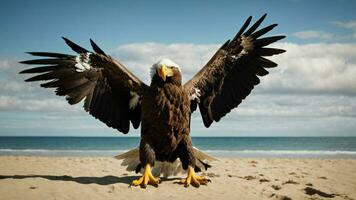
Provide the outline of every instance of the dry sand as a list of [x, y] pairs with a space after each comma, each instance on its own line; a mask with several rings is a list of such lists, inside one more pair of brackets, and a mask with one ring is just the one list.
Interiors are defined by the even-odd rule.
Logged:
[[131, 172], [126, 172], [120, 161], [113, 158], [91, 157], [28, 157], [0, 156], [0, 199], [10, 200], [15, 199], [27, 199], [31, 200], [50, 199], [135, 199], [216, 199], [314, 199], [356, 199], [356, 160], [329, 160], [307, 159], [239, 159], [223, 158], [213, 163], [213, 167], [205, 174], [213, 181], [206, 186], [185, 188], [181, 185], [175, 183], [185, 176], [173, 177], [162, 181], [158, 188], [149, 185], [146, 189], [135, 187], [128, 187], [132, 180], [139, 176]]

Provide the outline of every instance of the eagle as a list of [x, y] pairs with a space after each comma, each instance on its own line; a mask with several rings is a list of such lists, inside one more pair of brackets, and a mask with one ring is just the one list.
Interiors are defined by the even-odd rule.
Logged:
[[19, 63], [38, 66], [22, 70], [20, 74], [36, 74], [26, 80], [26, 82], [39, 81], [45, 81], [39, 85], [45, 88], [55, 88], [56, 95], [64, 96], [70, 105], [76, 104], [84, 100], [84, 110], [100, 121], [124, 134], [128, 133], [130, 129], [130, 123], [135, 130], [141, 125], [141, 137], [138, 150], [139, 160], [136, 171], [143, 170], [143, 176], [131, 182], [133, 186], [145, 187], [149, 184], [157, 187], [161, 180], [152, 174], [152, 168], [158, 161], [171, 163], [179, 161], [182, 167], [187, 173], [187, 177], [179, 182], [186, 186], [192, 185], [198, 187], [202, 184], [206, 184], [211, 180], [197, 174], [201, 169], [211, 167], [200, 159], [190, 137], [191, 114], [199, 107], [203, 123], [208, 128], [213, 122], [217, 122], [228, 113], [242, 102], [260, 82], [259, 77], [269, 74], [267, 69], [277, 67], [276, 63], [264, 57], [284, 53], [285, 50], [266, 46], [286, 37], [282, 35], [265, 37], [261, 37], [278, 25], [274, 24], [259, 29], [266, 16], [266, 13], [250, 27], [252, 16], [248, 18], [234, 37], [223, 44], [206, 64], [187, 83], [182, 83], [182, 74], [180, 66], [169, 59], [162, 59], [151, 66], [151, 83], [147, 85], [131, 72], [121, 63], [105, 53], [91, 38], [90, 41], [93, 51], [88, 50], [63, 37], [65, 42], [77, 55], [47, 52], [27, 52], [33, 56], [40, 56], [40, 59], [28, 60]]

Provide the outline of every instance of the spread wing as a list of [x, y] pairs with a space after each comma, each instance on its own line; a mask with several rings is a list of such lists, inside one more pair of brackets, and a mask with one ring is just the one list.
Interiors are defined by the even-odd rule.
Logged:
[[264, 28], [257, 30], [260, 25], [266, 16], [266, 13], [258, 20], [246, 31], [252, 18], [250, 16], [233, 39], [228, 41], [221, 47], [204, 67], [190, 80], [184, 86], [191, 95], [191, 105], [192, 113], [198, 105], [199, 107], [205, 127], [209, 127], [213, 121], [217, 122], [234, 108], [238, 106], [250, 93], [254, 86], [260, 83], [259, 76], [265, 76], [269, 72], [265, 69], [276, 67], [277, 64], [263, 57], [279, 54], [285, 52], [285, 50], [265, 47], [283, 38], [286, 36], [276, 36], [259, 38], [274, 28], [278, 24], [273, 24]]
[[131, 121], [134, 128], [138, 128], [140, 124], [141, 114], [141, 109], [140, 100], [143, 91], [147, 86], [129, 71], [120, 63], [104, 53], [91, 39], [90, 41], [94, 52], [90, 52], [67, 39], [63, 38], [68, 45], [78, 54], [77, 56], [57, 53], [41, 52], [29, 52], [30, 55], [45, 57], [40, 59], [23, 61], [19, 63], [34, 65], [41, 65], [39, 66], [19, 72], [24, 73], [38, 74], [26, 80], [26, 82], [39, 81], [47, 81], [40, 85], [45, 88], [55, 88], [56, 95], [65, 96], [69, 104], [74, 104], [78, 103], [84, 99], [84, 109], [96, 118], [103, 122], [108, 126], [116, 129], [123, 133], [128, 133]]

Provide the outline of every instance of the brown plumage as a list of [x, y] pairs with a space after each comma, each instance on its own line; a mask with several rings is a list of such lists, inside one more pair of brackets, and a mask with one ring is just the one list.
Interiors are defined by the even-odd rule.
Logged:
[[253, 25], [247, 30], [252, 18], [250, 16], [240, 30], [232, 40], [228, 40], [215, 54], [210, 60], [193, 78], [183, 85], [179, 66], [169, 60], [160, 61], [153, 66], [151, 74], [152, 80], [149, 86], [141, 81], [120, 63], [103, 52], [94, 42], [90, 40], [94, 53], [85, 49], [65, 38], [65, 42], [80, 56], [43, 52], [29, 52], [32, 56], [48, 57], [44, 59], [31, 60], [20, 62], [29, 65], [35, 64], [42, 66], [24, 70], [20, 73], [39, 73], [25, 81], [48, 81], [41, 84], [42, 87], [51, 88], [56, 88], [56, 95], [66, 96], [66, 100], [71, 104], [76, 104], [84, 99], [84, 109], [96, 118], [103, 122], [108, 126], [116, 129], [125, 134], [129, 132], [130, 121], [134, 128], [138, 128], [141, 122], [140, 163], [136, 170], [145, 168], [144, 177], [133, 182], [134, 186], [159, 183], [149, 174], [150, 166], [154, 166], [156, 160], [173, 162], [179, 157], [181, 161], [183, 168], [188, 169], [192, 182], [187, 178], [183, 183], [187, 185], [192, 184], [197, 185], [207, 183], [206, 179], [193, 175], [191, 170], [200, 171], [197, 162], [206, 168], [210, 166], [195, 158], [190, 135], [190, 122], [191, 114], [198, 106], [205, 126], [209, 127], [213, 122], [217, 122], [245, 99], [260, 81], [258, 77], [268, 75], [266, 68], [276, 67], [277, 64], [263, 57], [284, 53], [283, 49], [269, 48], [265, 46], [284, 38], [284, 36], [260, 37], [274, 28], [276, 24], [257, 30], [266, 15], [264, 15]]

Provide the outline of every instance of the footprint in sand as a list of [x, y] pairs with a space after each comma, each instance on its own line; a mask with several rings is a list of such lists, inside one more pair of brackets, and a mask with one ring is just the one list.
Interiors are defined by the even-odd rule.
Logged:
[[258, 181], [261, 183], [266, 182], [270, 182], [270, 180], [263, 178]]
[[290, 197], [283, 195], [273, 193], [270, 197], [271, 198], [278, 200], [292, 200]]
[[216, 177], [220, 177], [220, 175], [219, 174], [211, 173], [204, 173], [201, 175], [206, 176], [212, 178]]
[[247, 175], [249, 176], [244, 176], [243, 179], [248, 180], [254, 180], [257, 178], [255, 176]]
[[293, 180], [289, 180], [287, 181], [282, 183], [282, 185], [289, 184], [299, 184], [299, 183]]
[[326, 193], [324, 192], [311, 187], [307, 187], [305, 188], [304, 189], [304, 190], [306, 194], [312, 196], [310, 195], [314, 195], [316, 194], [322, 197], [331, 198], [333, 198], [337, 195], [330, 193], [332, 194]]
[[253, 160], [254, 161], [250, 161], [249, 163], [254, 164], [258, 164], [258, 162]]
[[272, 185], [271, 187], [275, 190], [280, 190], [281, 188], [281, 186], [277, 185]]

